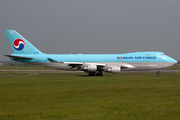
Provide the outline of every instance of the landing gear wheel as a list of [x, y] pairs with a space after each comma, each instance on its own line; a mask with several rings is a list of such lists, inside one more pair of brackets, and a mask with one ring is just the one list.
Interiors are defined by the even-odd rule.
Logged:
[[103, 74], [101, 73], [96, 73], [96, 76], [103, 76]]
[[98, 71], [100, 72], [96, 73], [96, 76], [103, 76], [102, 71]]
[[160, 76], [160, 72], [158, 70], [156, 76]]
[[95, 73], [89, 73], [88, 76], [95, 76]]

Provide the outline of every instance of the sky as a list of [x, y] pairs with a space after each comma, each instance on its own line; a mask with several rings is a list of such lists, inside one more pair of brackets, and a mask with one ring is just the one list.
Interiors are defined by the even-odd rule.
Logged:
[[10, 60], [5, 55], [13, 53], [5, 33], [4, 30], [9, 29], [14, 29], [24, 37], [32, 44], [42, 52], [54, 54], [76, 54], [80, 53], [85, 54], [117, 54], [141, 51], [160, 51], [175, 59], [180, 61], [180, 0], [1, 0], [0, 5], [0, 61]]

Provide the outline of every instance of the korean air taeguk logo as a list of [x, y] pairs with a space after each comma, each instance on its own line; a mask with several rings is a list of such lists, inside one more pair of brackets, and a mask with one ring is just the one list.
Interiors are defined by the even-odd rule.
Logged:
[[13, 44], [14, 49], [18, 51], [19, 51], [23, 50], [25, 46], [25, 42], [21, 39], [16, 39]]

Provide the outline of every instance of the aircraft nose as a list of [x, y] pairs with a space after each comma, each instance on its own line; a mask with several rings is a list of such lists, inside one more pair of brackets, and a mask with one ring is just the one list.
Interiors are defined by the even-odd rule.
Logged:
[[177, 64], [177, 61], [176, 60], [172, 58], [172, 62], [176, 64]]
[[168, 59], [168, 63], [169, 62], [176, 64], [177, 64], [177, 61], [174, 59], [170, 57], [168, 57], [167, 61]]

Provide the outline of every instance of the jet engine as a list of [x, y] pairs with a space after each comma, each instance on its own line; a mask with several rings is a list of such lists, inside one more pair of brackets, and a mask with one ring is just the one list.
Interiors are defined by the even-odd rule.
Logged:
[[92, 72], [96, 72], [97, 70], [97, 66], [95, 65], [87, 65], [89, 66], [85, 66], [83, 69], [83, 70], [88, 72], [88, 73]]
[[105, 71], [108, 72], [109, 72], [113, 74], [119, 74], [121, 70], [121, 67], [117, 67], [116, 66], [109, 68]]

